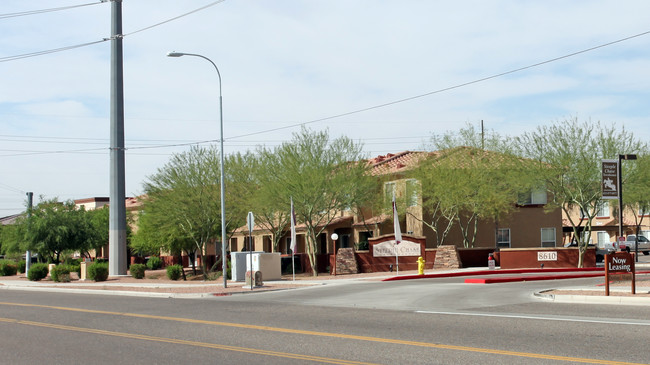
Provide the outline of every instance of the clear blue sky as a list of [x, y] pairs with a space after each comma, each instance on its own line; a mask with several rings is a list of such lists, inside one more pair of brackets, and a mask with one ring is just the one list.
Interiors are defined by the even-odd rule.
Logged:
[[[453, 1], [311, 0], [241, 1], [227, 0], [190, 15], [146, 30], [138, 31], [209, 4], [215, 1], [123, 0], [125, 71], [126, 191], [129, 196], [141, 194], [143, 180], [165, 164], [171, 154], [188, 147], [136, 148], [219, 139], [217, 74], [209, 63], [198, 58], [167, 58], [166, 53], [173, 50], [206, 55], [217, 64], [223, 77], [224, 127], [226, 154], [262, 145], [273, 146], [289, 139], [297, 127], [271, 132], [264, 131], [344, 114], [433, 92], [507, 72], [649, 31], [650, 1]], [[7, 57], [100, 41], [110, 36], [110, 4], [83, 0], [3, 0], [2, 14], [93, 3], [88, 6], [27, 16], [0, 17], [0, 194], [0, 217], [22, 211], [27, 190], [48, 198], [75, 199], [109, 195], [109, 83], [110, 43], [106, 42], [42, 56], [11, 60]], [[646, 142], [650, 137], [648, 122], [650, 82], [650, 34], [511, 74], [376, 109], [309, 124], [312, 129], [328, 128], [333, 137], [345, 135], [364, 143], [368, 156], [421, 148], [429, 136], [484, 121], [486, 128], [513, 136], [556, 121], [574, 117], [624, 126]]]

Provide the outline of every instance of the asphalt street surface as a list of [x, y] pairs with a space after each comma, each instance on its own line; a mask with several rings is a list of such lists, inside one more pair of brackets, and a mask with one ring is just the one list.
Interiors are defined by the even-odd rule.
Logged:
[[127, 362], [161, 364], [200, 362], [214, 364], [308, 364], [312, 363], [355, 364], [556, 364], [583, 363], [612, 364], [650, 363], [650, 307], [554, 303], [534, 297], [532, 293], [541, 289], [592, 285], [601, 279], [578, 279], [550, 282], [527, 282], [483, 285], [465, 284], [462, 278], [386, 282], [372, 281], [363, 282], [341, 280], [325, 286], [201, 299], [171, 299], [13, 291], [0, 292], [0, 339], [1, 363], [20, 364], [119, 364]]

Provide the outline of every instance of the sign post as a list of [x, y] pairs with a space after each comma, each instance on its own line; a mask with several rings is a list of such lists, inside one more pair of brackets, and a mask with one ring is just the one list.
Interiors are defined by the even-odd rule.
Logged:
[[605, 295], [609, 296], [610, 291], [609, 288], [610, 274], [631, 274], [631, 293], [635, 295], [635, 266], [634, 255], [626, 252], [617, 252], [605, 255], [605, 278], [606, 288]]
[[254, 229], [254, 216], [252, 212], [249, 212], [247, 218], [247, 224], [249, 232], [249, 252], [250, 272], [250, 276], [251, 290], [253, 290], [254, 275], [253, 264], [252, 255], [253, 251], [252, 238], [252, 232]]

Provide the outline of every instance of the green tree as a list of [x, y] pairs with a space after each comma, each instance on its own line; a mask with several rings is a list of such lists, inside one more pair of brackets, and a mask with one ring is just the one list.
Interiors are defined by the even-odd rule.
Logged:
[[55, 199], [40, 202], [32, 211], [32, 216], [21, 223], [27, 225], [20, 228], [25, 238], [25, 245], [21, 249], [34, 251], [51, 262], [59, 263], [61, 255], [67, 251], [86, 251], [91, 244], [96, 233], [91, 225], [87, 212], [83, 209], [77, 209], [73, 201], [60, 202]]
[[[104, 206], [104, 207], [86, 212], [87, 218], [89, 222], [91, 230], [88, 237], [88, 250], [92, 249], [96, 250], [109, 243], [109, 206]], [[127, 223], [127, 240], [129, 240], [131, 236], [131, 226]]]
[[[260, 189], [264, 188], [260, 181], [260, 177], [264, 175], [265, 164], [260, 162], [260, 155], [249, 151], [245, 153], [236, 153], [228, 156], [226, 160], [226, 170], [227, 184], [226, 201], [229, 220], [228, 223], [229, 233], [244, 225], [249, 211], [253, 211], [256, 217], [255, 222], [256, 224], [269, 229], [272, 233], [277, 233], [265, 220], [266, 207], [262, 203], [260, 199], [261, 194]], [[274, 239], [280, 239], [274, 234]]]
[[[614, 125], [605, 126], [598, 122], [579, 122], [576, 117], [546, 126], [540, 126], [533, 132], [526, 133], [516, 139], [516, 145], [521, 155], [537, 161], [537, 176], [541, 177], [550, 197], [547, 208], [552, 209], [561, 208], [571, 224], [580, 251], [578, 267], [582, 267], [584, 254], [587, 249], [592, 228], [592, 222], [598, 211], [599, 206], [603, 203], [600, 184], [602, 159], [616, 159], [618, 154], [633, 154], [642, 150], [643, 144], [624, 128], [618, 128]], [[583, 213], [581, 219], [573, 219], [571, 213], [574, 209]]]
[[19, 224], [12, 224], [10, 225], [0, 225], [0, 254], [7, 255], [7, 254], [20, 252], [21, 240], [21, 234], [19, 231]]
[[306, 251], [315, 276], [318, 272], [316, 256], [317, 252], [317, 238], [334, 218], [342, 211], [354, 208], [369, 197], [368, 191], [375, 191], [375, 180], [368, 174], [368, 164], [357, 162], [362, 160], [361, 146], [344, 136], [331, 141], [327, 131], [313, 132], [303, 128], [300, 132], [294, 133], [292, 140], [272, 150], [262, 149], [262, 160], [266, 166], [265, 170], [265, 190], [269, 195], [265, 197], [269, 205], [275, 207], [276, 211], [289, 212], [291, 198], [293, 198], [297, 220], [306, 225], [307, 235]]
[[[220, 191], [219, 154], [217, 150], [213, 148], [192, 147], [189, 151], [173, 155], [169, 162], [161, 168], [144, 183], [144, 188], [147, 198], [144, 204], [143, 214], [152, 216], [139, 218], [145, 220], [142, 224], [152, 224], [147, 230], [160, 230], [154, 235], [158, 237], [164, 237], [163, 244], [186, 247], [184, 243], [192, 242], [194, 248], [193, 252], [203, 256], [208, 243], [213, 242], [220, 236], [221, 223], [220, 210]], [[203, 275], [207, 278], [206, 260], [201, 260]]]
[[[196, 249], [194, 242], [189, 238], [185, 234], [178, 225], [172, 224], [166, 217], [165, 211], [158, 211], [161, 205], [153, 204], [149, 204], [147, 198], [144, 198], [144, 209], [140, 213], [138, 220], [138, 229], [133, 236], [130, 242], [130, 247], [135, 254], [142, 256], [155, 256], [160, 255], [162, 249], [178, 257], [179, 262], [182, 262], [182, 253], [185, 252], [188, 256], [193, 257], [195, 253]], [[184, 271], [183, 272], [183, 280], [186, 279]]]
[[437, 150], [419, 165], [414, 174], [421, 184], [423, 209], [429, 219], [422, 222], [434, 231], [438, 245], [442, 245], [454, 224], [458, 226], [463, 237], [463, 247], [474, 247], [478, 224], [480, 219], [494, 220], [496, 234], [500, 220], [506, 217], [514, 211], [519, 194], [529, 189], [534, 182], [529, 163], [513, 154], [510, 140], [492, 131], [484, 132], [476, 130], [471, 124], [457, 132], [448, 132], [442, 135], [431, 137], [430, 148]]
[[622, 174], [624, 179], [623, 186], [623, 211], [632, 216], [635, 223], [635, 236], [639, 235], [640, 228], [647, 213], [650, 212], [650, 194], [648, 194], [648, 186], [650, 186], [650, 155], [647, 154], [647, 144], [642, 155], [637, 156], [637, 161], [624, 162]]
[[290, 223], [290, 201], [291, 197], [287, 198], [287, 187], [283, 185], [283, 173], [278, 173], [278, 168], [282, 169], [282, 164], [278, 155], [271, 151], [266, 151], [261, 150], [259, 154], [257, 168], [257, 188], [254, 194], [254, 211], [257, 224], [271, 232], [273, 239], [272, 243], [274, 251], [279, 251], [279, 244]]

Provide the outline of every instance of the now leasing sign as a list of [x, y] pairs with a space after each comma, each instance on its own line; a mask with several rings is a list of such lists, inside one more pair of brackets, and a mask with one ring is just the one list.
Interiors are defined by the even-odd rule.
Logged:
[[407, 256], [421, 256], [421, 245], [415, 242], [404, 240], [398, 245], [395, 245], [395, 240], [391, 240], [389, 241], [385, 241], [381, 243], [373, 245], [373, 257], [384, 257]]
[[617, 274], [631, 274], [631, 293], [635, 295], [635, 264], [634, 255], [626, 252], [616, 252], [614, 253], [605, 255], [605, 272], [606, 292], [606, 296], [609, 296], [609, 291], [610, 275]]

